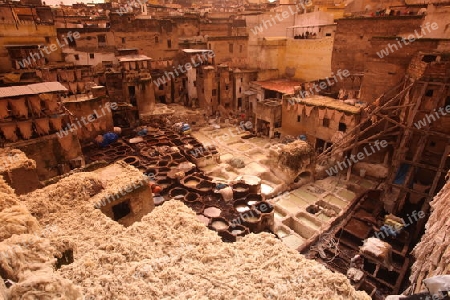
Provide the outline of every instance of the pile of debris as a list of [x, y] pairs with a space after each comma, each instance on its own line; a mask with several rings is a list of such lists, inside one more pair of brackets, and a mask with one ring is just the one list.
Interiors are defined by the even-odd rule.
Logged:
[[[333, 273], [318, 263], [308, 260], [295, 251], [288, 248], [271, 234], [248, 235], [234, 243], [223, 243], [217, 233], [209, 230], [198, 220], [195, 213], [179, 201], [169, 201], [126, 229], [93, 207], [99, 191], [100, 176], [94, 173], [77, 173], [43, 189], [20, 198], [43, 226], [52, 226], [53, 230], [46, 230], [45, 236], [30, 238], [23, 251], [26, 255], [14, 257], [9, 261], [1, 260], [2, 270], [8, 265], [19, 281], [8, 289], [8, 293], [17, 292], [6, 299], [18, 299], [18, 293], [33, 296], [37, 294], [51, 298], [81, 299], [80, 290], [87, 299], [214, 299], [226, 296], [230, 298], [273, 299], [292, 299], [300, 297], [307, 299], [371, 299], [363, 292], [356, 292], [344, 275]], [[67, 251], [69, 245], [73, 251], [73, 260], [58, 264], [54, 257], [61, 257], [61, 250]], [[38, 262], [46, 273], [41, 276], [36, 272], [28, 272]], [[8, 243], [15, 242], [14, 238], [0, 243], [0, 253]], [[50, 265], [59, 268], [55, 273], [50, 273]]]

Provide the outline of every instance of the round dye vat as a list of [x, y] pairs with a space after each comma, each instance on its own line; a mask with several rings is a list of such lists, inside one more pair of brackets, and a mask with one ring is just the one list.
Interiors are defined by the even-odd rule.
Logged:
[[204, 224], [207, 225], [209, 224], [210, 219], [206, 217], [205, 216], [200, 214], [201, 215], [197, 215], [197, 219]]
[[228, 224], [226, 222], [219, 220], [215, 221], [213, 221], [211, 225], [212, 228], [217, 231], [226, 230], [228, 229]]
[[243, 205], [238, 205], [235, 207], [236, 211], [241, 212], [239, 213], [244, 212], [245, 212], [251, 209], [246, 205], [241, 204]]
[[221, 210], [219, 208], [215, 207], [209, 207], [204, 210], [204, 215], [211, 218], [218, 217], [220, 216], [221, 212]]
[[266, 184], [261, 184], [261, 193], [265, 195], [272, 193], [274, 189], [270, 186]]

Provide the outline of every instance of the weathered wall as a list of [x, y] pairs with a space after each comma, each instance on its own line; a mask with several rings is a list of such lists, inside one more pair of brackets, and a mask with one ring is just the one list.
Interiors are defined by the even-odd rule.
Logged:
[[284, 57], [279, 56], [279, 68], [281, 73], [286, 77], [308, 81], [328, 77], [331, 73], [331, 61], [333, 46], [333, 37], [327, 37], [320, 39], [288, 39], [286, 43], [286, 49]]
[[422, 24], [423, 18], [415, 16], [409, 17], [402, 17], [359, 18], [345, 19], [337, 20], [337, 26], [333, 48], [332, 63], [332, 71], [335, 72], [339, 69], [347, 69], [352, 73], [360, 73], [365, 71], [364, 67], [368, 49], [371, 49], [371, 41], [374, 36], [383, 37], [390, 37], [410, 34]]
[[111, 29], [114, 33], [116, 48], [138, 48], [140, 53], [148, 56], [156, 60], [160, 60], [173, 58], [178, 52], [178, 32], [174, 24], [170, 20], [140, 19], [136, 18], [131, 14], [124, 14], [122, 17], [117, 14], [111, 14]]
[[42, 181], [68, 172], [71, 168], [69, 161], [83, 156], [80, 144], [78, 138], [74, 133], [68, 132], [68, 135], [62, 138], [59, 138], [55, 135], [47, 136], [29, 141], [19, 142], [11, 145], [25, 153], [27, 157], [36, 161], [36, 167], [40, 181]]
[[[110, 103], [106, 104], [109, 100], [104, 97], [88, 99], [82, 101], [78, 101], [64, 102], [64, 106], [74, 115], [71, 119], [71, 124], [77, 125], [77, 136], [81, 142], [90, 142], [94, 140], [96, 136], [113, 130], [113, 126], [112, 111], [110, 107]], [[92, 118], [96, 115], [95, 119], [91, 123], [88, 117]], [[83, 123], [82, 119], [85, 119], [86, 124]]]
[[[102, 62], [112, 62], [113, 65], [119, 63], [114, 53], [114, 52], [107, 53], [95, 51], [90, 52], [86, 52], [78, 51], [72, 48], [66, 48], [63, 50], [64, 60], [69, 63], [73, 63], [75, 65], [86, 65], [97, 66], [98, 64], [102, 65]], [[95, 56], [92, 59], [91, 55]], [[77, 55], [78, 57], [74, 56]]]
[[[48, 46], [52, 44], [57, 44], [56, 30], [53, 25], [35, 25], [34, 23], [22, 21], [17, 27], [14, 23], [9, 23], [0, 21], [0, 72], [7, 72], [16, 67], [12, 65], [12, 61], [9, 57], [8, 52], [4, 45], [31, 45], [36, 44]], [[51, 62], [62, 61], [61, 48], [58, 46], [56, 51], [46, 54], [44, 51], [44, 57], [48, 59]], [[46, 37], [49, 37], [49, 42], [46, 42]], [[27, 58], [26, 56], [21, 59]]]
[[208, 49], [211, 49], [215, 53], [214, 59], [216, 64], [226, 63], [231, 67], [237, 67], [242, 66], [243, 62], [245, 64], [248, 53], [247, 37], [243, 36], [240, 37], [236, 36], [230, 36], [228, 37], [212, 37], [208, 38]]
[[450, 41], [431, 39], [419, 39], [408, 45], [401, 43], [402, 48], [398, 47], [398, 50], [393, 51], [387, 56], [380, 58], [377, 53], [390, 45], [398, 45], [398, 40], [394, 38], [378, 38], [374, 37], [371, 41], [371, 47], [368, 52], [367, 59], [365, 63], [365, 71], [364, 78], [361, 89], [361, 100], [371, 102], [384, 93], [398, 84], [404, 77], [413, 56], [419, 52], [450, 51]]
[[450, 204], [450, 180], [447, 183], [441, 191], [436, 195], [431, 203], [432, 212], [428, 221], [425, 227], [426, 231], [421, 240], [413, 250], [413, 254], [416, 260], [412, 267], [412, 273], [410, 277], [410, 282], [415, 284], [415, 293], [426, 290], [422, 280], [438, 275], [445, 275], [450, 274], [450, 252], [447, 250], [450, 249], [450, 220], [448, 217], [448, 208]]
[[[317, 138], [318, 138], [331, 143], [332, 138], [339, 130], [339, 123], [344, 123], [347, 127], [347, 132], [351, 130], [355, 126], [358, 115], [347, 114], [328, 108], [326, 113], [324, 107], [314, 106], [306, 106], [302, 104], [295, 104], [293, 105], [284, 99], [282, 107], [282, 113], [283, 117], [282, 122], [282, 131], [286, 134], [295, 136], [302, 135], [306, 135], [309, 142], [314, 146]], [[323, 121], [324, 117], [329, 119], [329, 123], [328, 127], [325, 127]]]
[[[127, 227], [130, 226], [137, 221], [139, 221], [146, 215], [152, 211], [154, 207], [154, 204], [151, 191], [147, 183], [142, 183], [141, 187], [131, 190], [131, 186], [127, 188], [132, 191], [128, 193], [128, 190], [121, 190], [125, 195], [123, 196], [119, 194], [121, 196], [117, 198], [118, 199], [111, 202], [100, 208], [103, 213], [110, 218], [114, 220], [113, 206], [117, 205], [124, 202], [128, 202], [131, 212], [126, 216], [116, 221], [120, 224]], [[112, 199], [116, 199], [114, 195], [113, 193]]]
[[450, 38], [450, 29], [448, 25], [450, 22], [450, 7], [446, 6], [441, 6], [437, 7], [433, 5], [429, 5], [427, 9], [427, 13], [425, 17], [424, 24], [428, 22], [432, 23], [434, 22], [438, 24], [438, 28], [427, 34], [427, 38]]

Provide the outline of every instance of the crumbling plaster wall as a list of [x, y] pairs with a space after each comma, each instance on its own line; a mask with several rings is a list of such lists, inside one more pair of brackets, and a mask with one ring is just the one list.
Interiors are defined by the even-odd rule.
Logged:
[[[326, 109], [328, 112], [327, 118], [330, 114], [334, 117], [329, 118], [329, 126], [325, 127], [323, 123], [323, 118], [325, 117], [325, 113], [319, 113], [319, 110], [324, 112], [325, 108], [310, 106], [306, 106], [302, 104], [291, 105], [288, 101], [283, 101], [282, 110], [283, 119], [282, 120], [282, 131], [293, 136], [305, 135], [310, 143], [315, 146], [316, 140], [318, 138], [331, 143], [333, 137], [339, 130], [339, 123], [344, 123], [347, 127], [347, 132], [353, 129], [357, 123], [359, 116], [341, 112], [330, 109]], [[300, 117], [300, 121], [298, 121], [298, 117]]]
[[[410, 59], [417, 53], [422, 52], [450, 51], [450, 41], [431, 39], [416, 40], [408, 45], [402, 44], [402, 48], [398, 47], [398, 50], [393, 51], [387, 56], [380, 58], [377, 53], [385, 49], [389, 44], [398, 46], [398, 39], [394, 37], [389, 38], [373, 37], [371, 41], [371, 46], [366, 57], [364, 79], [361, 88], [361, 100], [371, 102], [387, 91], [394, 87], [403, 79], [406, 74], [411, 62], [414, 64], [419, 64], [421, 63]], [[413, 64], [412, 68], [416, 68]]]
[[[71, 119], [72, 124], [76, 124], [78, 128], [77, 133], [78, 139], [82, 142], [91, 142], [98, 135], [113, 130], [113, 122], [110, 104], [106, 105], [109, 99], [105, 97], [99, 97], [81, 101], [64, 102], [65, 107], [74, 115]], [[89, 122], [88, 116], [96, 116], [96, 118], [93, 122]], [[82, 117], [87, 124], [82, 123]], [[78, 127], [78, 121], [83, 126]]]
[[283, 56], [279, 56], [279, 69], [284, 76], [296, 79], [307, 81], [315, 80], [328, 77], [331, 75], [331, 60], [334, 40], [331, 36], [318, 39], [288, 39], [286, 42], [286, 50]]
[[27, 156], [29, 158], [36, 161], [36, 169], [40, 180], [45, 180], [62, 174], [70, 171], [71, 167], [70, 160], [76, 159], [84, 156], [83, 155], [78, 138], [75, 133], [69, 131], [67, 137], [59, 138], [55, 135], [46, 136], [28, 141], [19, 142], [14, 144], [14, 146], [24, 152]]
[[[36, 25], [32, 23], [21, 23], [17, 26], [13, 23], [8, 23], [0, 21], [0, 72], [9, 72], [14, 67], [9, 57], [8, 52], [4, 45], [25, 45], [36, 44], [50, 46], [52, 43], [57, 45], [56, 28], [52, 25], [41, 25], [43, 24]], [[61, 48], [57, 46], [57, 50], [45, 55], [45, 57], [51, 62], [62, 61]], [[49, 37], [49, 43], [46, 42], [46, 37]], [[23, 57], [24, 60], [26, 57]]]
[[448, 208], [450, 204], [450, 180], [444, 187], [434, 198], [430, 204], [432, 208], [432, 212], [428, 221], [425, 227], [425, 233], [420, 241], [413, 250], [413, 254], [416, 260], [412, 267], [412, 273], [410, 277], [410, 282], [415, 284], [414, 292], [418, 292], [426, 290], [422, 280], [428, 278], [438, 275], [446, 275], [450, 274], [450, 218], [448, 218]]
[[[420, 30], [420, 26], [423, 21], [423, 17], [415, 16], [401, 16], [403, 17], [355, 18], [341, 19], [337, 20], [337, 25], [332, 55], [332, 70], [335, 74], [340, 68], [342, 70], [347, 69], [351, 74], [356, 73], [364, 73], [366, 70], [365, 64], [368, 53], [368, 49], [372, 47], [371, 43], [373, 37], [386, 37], [410, 35], [416, 29]], [[341, 87], [338, 82], [337, 88]]]

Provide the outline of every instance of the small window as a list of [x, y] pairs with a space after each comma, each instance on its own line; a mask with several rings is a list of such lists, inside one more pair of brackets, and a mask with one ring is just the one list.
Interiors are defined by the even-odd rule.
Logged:
[[213, 49], [211, 47], [211, 43], [208, 44], [208, 49], [212, 50], [210, 49]]
[[114, 218], [115, 221], [118, 221], [124, 217], [131, 213], [130, 200], [128, 200], [123, 202], [122, 202], [112, 207]]
[[74, 56], [75, 60], [79, 61], [78, 60], [80, 59], [78, 54], [75, 54]]
[[299, 115], [297, 115], [297, 122], [301, 122], [301, 116]]
[[94, 59], [95, 58], [95, 54], [94, 53], [90, 53], [89, 55], [90, 59]]
[[198, 86], [196, 85], [196, 81], [193, 81], [193, 82], [194, 87]]
[[428, 63], [436, 61], [437, 57], [436, 55], [424, 55], [422, 59], [422, 61]]
[[113, 62], [111, 61], [102, 61], [102, 63], [103, 67], [108, 68], [112, 68], [113, 66]]
[[168, 40], [167, 41], [167, 46], [168, 48], [172, 48], [172, 44], [170, 39]]
[[217, 95], [217, 91], [218, 90], [214, 89], [212, 91], [212, 96], [216, 96]]
[[328, 37], [332, 35], [331, 33], [326, 33], [327, 38]]
[[430, 97], [432, 97], [434, 93], [434, 90], [429, 89], [431, 90], [427, 90], [425, 94], [425, 96]]
[[101, 43], [99, 42], [103, 43], [106, 43], [106, 35], [98, 35], [98, 42]]
[[345, 123], [341, 123], [340, 121], [339, 125], [339, 129], [337, 130], [344, 132], [346, 132], [347, 126]]
[[329, 127], [330, 123], [330, 119], [326, 118], [324, 118], [322, 123], [323, 127]]
[[436, 145], [437, 144], [433, 141], [430, 142], [430, 147], [435, 147]]
[[239, 87], [239, 93], [242, 93], [242, 89], [243, 88]]
[[244, 52], [243, 51], [243, 45], [240, 45], [239, 48], [240, 53]]
[[158, 44], [159, 42], [159, 37], [157, 36], [155, 36], [155, 44]]
[[229, 53], [233, 53], [233, 49], [234, 51], [233, 46], [233, 45], [231, 42], [229, 45]]
[[126, 40], [126, 38], [124, 37], [120, 40], [122, 40], [122, 44], [125, 44]]
[[45, 42], [48, 43], [50, 43], [50, 37], [48, 36], [45, 37]]
[[226, 84], [225, 88], [228, 92], [229, 89], [229, 86], [227, 85]]

